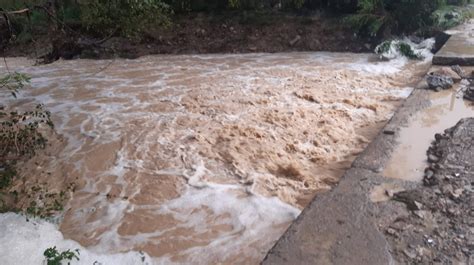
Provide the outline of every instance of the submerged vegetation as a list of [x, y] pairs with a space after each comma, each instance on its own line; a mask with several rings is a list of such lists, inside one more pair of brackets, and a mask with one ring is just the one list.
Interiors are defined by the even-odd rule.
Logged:
[[75, 260], [80, 261], [79, 257], [80, 253], [78, 249], [77, 249], [73, 251], [69, 250], [70, 249], [63, 251], [59, 252], [56, 246], [54, 246], [46, 249], [43, 254], [45, 258], [46, 262], [47, 265], [53, 265], [70, 264], [71, 261], [75, 259]]
[[419, 60], [424, 58], [423, 55], [422, 56], [420, 52], [415, 51], [413, 47], [406, 41], [400, 40], [389, 40], [383, 42], [375, 48], [375, 53], [379, 55], [383, 58], [386, 59], [390, 59], [390, 54], [395, 53], [399, 54], [410, 59], [415, 59]]
[[[43, 123], [52, 129], [54, 128], [50, 112], [44, 109], [43, 104], [37, 104], [32, 110], [26, 111], [20, 111], [8, 106], [0, 106], [0, 158], [0, 162], [8, 164], [8, 161], [13, 161], [27, 158], [34, 154], [39, 149], [43, 149], [47, 141], [42, 132], [40, 127]], [[18, 91], [23, 88], [26, 84], [30, 82], [30, 78], [23, 74], [17, 73], [8, 74], [0, 79], [0, 89], [10, 93], [16, 99]]]
[[[51, 119], [51, 114], [42, 104], [38, 104], [30, 110], [25, 111], [19, 110], [13, 103], [8, 106], [4, 105], [0, 105], [0, 212], [15, 210], [14, 203], [10, 202], [18, 199], [18, 191], [7, 191], [17, 175], [18, 163], [23, 163], [32, 157], [38, 151], [45, 148], [48, 140], [46, 134], [47, 130], [54, 130], [54, 125]], [[39, 199], [41, 207], [40, 208], [34, 200], [30, 202], [30, 206], [26, 209], [26, 213], [30, 215], [45, 217], [50, 215], [54, 211], [62, 210], [62, 204], [64, 200], [64, 193], [59, 194], [51, 193], [43, 193], [41, 187], [36, 187], [29, 191], [24, 191], [24, 193], [33, 198], [40, 197]], [[16, 99], [20, 90], [30, 83], [30, 79], [27, 75], [15, 72], [7, 74], [0, 79], [0, 91], [4, 93], [8, 93]], [[42, 194], [35, 196], [39, 192]]]

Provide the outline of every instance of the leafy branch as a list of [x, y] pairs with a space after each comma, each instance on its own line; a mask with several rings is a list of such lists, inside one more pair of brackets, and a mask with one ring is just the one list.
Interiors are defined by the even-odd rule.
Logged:
[[[54, 130], [54, 125], [51, 119], [51, 113], [44, 109], [44, 105], [39, 104], [32, 110], [22, 112], [10, 109], [4, 106], [0, 106], [0, 162], [5, 162], [9, 160], [18, 160], [24, 157], [28, 157], [34, 155], [37, 149], [45, 148], [47, 140], [40, 131], [40, 125], [43, 124]], [[18, 91], [31, 81], [27, 75], [15, 72], [0, 79], [0, 89], [3, 89], [10, 93], [16, 99]]]
[[21, 73], [16, 72], [12, 74], [9, 74], [0, 79], [0, 88], [8, 90], [12, 95], [15, 99], [17, 96], [17, 94], [19, 90], [23, 88], [26, 84], [30, 83], [30, 77], [26, 75]]
[[43, 254], [46, 259], [47, 265], [61, 265], [63, 261], [67, 261], [67, 264], [71, 264], [70, 263], [74, 258], [78, 261], [80, 260], [79, 257], [80, 254], [79, 249], [75, 249], [74, 251], [68, 250], [60, 252], [58, 251], [56, 246], [54, 246], [46, 249]]

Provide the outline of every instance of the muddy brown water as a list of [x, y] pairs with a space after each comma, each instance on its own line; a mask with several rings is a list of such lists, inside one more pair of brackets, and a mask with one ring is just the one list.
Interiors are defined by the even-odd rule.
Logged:
[[[421, 111], [414, 116], [406, 127], [401, 129], [399, 140], [400, 144], [396, 149], [390, 161], [386, 167], [383, 173], [387, 177], [411, 181], [421, 181], [424, 176], [424, 171], [428, 164], [426, 152], [434, 139], [435, 133], [442, 133], [445, 129], [455, 126], [460, 119], [470, 117], [474, 117], [474, 106], [472, 102], [462, 99], [461, 84], [457, 84], [451, 89], [442, 91], [437, 93], [433, 92], [430, 96], [431, 106]], [[465, 68], [471, 71], [472, 69]]]
[[33, 75], [32, 86], [21, 92], [22, 104], [44, 103], [51, 111], [59, 133], [64, 137], [64, 145], [36, 174], [21, 172], [25, 176], [33, 175], [39, 182], [42, 178], [73, 179], [80, 185], [61, 218], [60, 229], [64, 236], [100, 253], [114, 253], [134, 250], [147, 252], [156, 263], [231, 264], [256, 264], [316, 193], [330, 189], [359, 152], [363, 150], [411, 90], [411, 86], [426, 70], [426, 63], [400, 61], [378, 62], [366, 54], [293, 53], [287, 54], [210, 55], [196, 56], [153, 56], [132, 60], [98, 61], [83, 60], [59, 61], [49, 65], [33, 67], [26, 59], [8, 59], [10, 69]]

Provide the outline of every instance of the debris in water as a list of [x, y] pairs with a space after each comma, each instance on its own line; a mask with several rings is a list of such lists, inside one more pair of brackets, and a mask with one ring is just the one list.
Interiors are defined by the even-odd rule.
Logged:
[[430, 56], [430, 52], [436, 41], [433, 38], [425, 40], [417, 44], [410, 40], [406, 38], [402, 40], [391, 40], [385, 41], [376, 47], [375, 53], [379, 55], [381, 59], [386, 60], [391, 60], [397, 58], [404, 57], [412, 59], [422, 60]]
[[448, 89], [452, 87], [454, 83], [453, 79], [450, 77], [445, 75], [441, 75], [434, 73], [430, 73], [427, 77], [427, 81], [429, 88], [436, 91], [440, 91], [442, 89]]

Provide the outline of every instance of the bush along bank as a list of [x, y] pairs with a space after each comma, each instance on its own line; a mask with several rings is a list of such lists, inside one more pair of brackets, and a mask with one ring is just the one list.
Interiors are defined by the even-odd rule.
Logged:
[[41, 104], [33, 104], [21, 105], [17, 100], [23, 89], [27, 89], [30, 79], [27, 75], [14, 72], [10, 72], [0, 77], [0, 92], [5, 100], [0, 106], [0, 213], [12, 211], [23, 213], [31, 217], [37, 217], [48, 218], [63, 210], [63, 206], [66, 202], [70, 192], [74, 191], [75, 183], [66, 183], [66, 179], [55, 179], [44, 172], [36, 172], [50, 159], [43, 154], [50, 146], [50, 141], [60, 146], [60, 138], [54, 131], [54, 125], [51, 118], [51, 113]]

